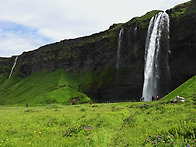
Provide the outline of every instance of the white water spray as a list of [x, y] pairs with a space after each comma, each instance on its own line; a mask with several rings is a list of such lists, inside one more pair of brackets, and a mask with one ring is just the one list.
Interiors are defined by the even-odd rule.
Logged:
[[17, 62], [18, 56], [16, 56], [15, 60], [10, 73], [8, 78], [9, 78], [13, 75], [12, 74]]
[[118, 39], [118, 43], [117, 54], [117, 63], [116, 68], [118, 69], [119, 68], [120, 60], [120, 54], [122, 43], [123, 36], [124, 30], [124, 28], [122, 27], [119, 33]]
[[[143, 94], [142, 94], [145, 99], [145, 101], [151, 101], [152, 96], [157, 96], [159, 91], [159, 87], [160, 71], [162, 67], [160, 67], [159, 62], [161, 45], [161, 36], [162, 38], [163, 34], [167, 34], [166, 38], [168, 39], [164, 40], [164, 41], [168, 42], [165, 44], [169, 44], [169, 17], [167, 13], [165, 12], [159, 12], [156, 16], [152, 17], [149, 24], [147, 36], [146, 40], [145, 53], [145, 62], [144, 73], [144, 77]], [[165, 60], [166, 64], [168, 70], [169, 70], [168, 61], [168, 59]], [[168, 51], [169, 51], [169, 47], [166, 47]], [[160, 61], [163, 62], [165, 61]]]

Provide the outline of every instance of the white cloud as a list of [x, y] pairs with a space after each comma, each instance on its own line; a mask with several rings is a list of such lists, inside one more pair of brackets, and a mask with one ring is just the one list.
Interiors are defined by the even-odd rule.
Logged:
[[40, 46], [50, 42], [51, 40], [47, 39], [49, 38], [39, 37], [37, 30], [33, 29], [30, 27], [20, 25], [12, 23], [6, 22], [2, 23], [1, 21], [0, 24], [0, 56], [3, 57], [1, 56], [5, 57], [13, 55], [18, 55], [22, 53], [24, 51], [35, 49]]
[[[170, 8], [177, 4], [182, 2], [186, 2], [188, 0], [147, 0], [103, 0], [35, 0], [31, 1], [23, 0], [0, 0], [1, 3], [0, 8], [0, 23], [5, 22], [12, 23], [18, 25], [24, 26], [37, 31], [27, 31], [26, 29], [21, 31], [22, 28], [18, 28], [20, 33], [16, 33], [16, 30], [10, 30], [11, 34], [17, 34], [14, 39], [14, 36], [6, 35], [7, 31], [5, 32], [1, 27], [0, 29], [6, 38], [0, 37], [0, 43], [3, 43], [5, 45], [0, 45], [0, 56], [4, 56], [5, 48], [7, 49], [7, 56], [11, 56], [11, 55], [16, 53], [15, 50], [19, 50], [18, 48], [26, 50], [34, 47], [38, 48], [39, 46], [49, 42], [49, 41], [54, 42], [64, 39], [74, 38], [92, 34], [105, 30], [114, 23], [117, 23], [129, 21], [132, 17], [136, 16], [140, 16], [144, 14], [148, 11], [155, 9], [164, 9]], [[17, 42], [19, 38], [27, 43], [21, 43], [21, 45], [16, 48]], [[10, 49], [15, 47], [14, 51]], [[23, 31], [23, 35], [19, 34]]]
[[10, 39], [6, 39], [0, 40], [0, 51], [1, 51], [0, 55], [4, 57], [7, 57], [14, 54], [14, 55], [18, 55], [22, 53], [24, 51], [28, 51], [26, 50], [32, 49], [30, 50], [34, 49], [34, 46], [36, 46], [36, 43], [31, 41], [32, 40], [27, 40], [24, 38], [20, 38], [22, 37], [15, 36], [11, 34], [12, 35], [8, 35], [8, 38]]

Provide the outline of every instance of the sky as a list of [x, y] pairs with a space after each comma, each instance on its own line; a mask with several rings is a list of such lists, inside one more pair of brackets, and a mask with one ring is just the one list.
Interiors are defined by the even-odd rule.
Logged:
[[14, 55], [18, 55], [22, 54], [22, 52], [36, 49], [44, 45], [60, 41], [65, 39], [69, 39], [86, 36], [106, 30], [114, 23], [124, 23], [130, 20], [134, 17], [143, 15], [149, 11], [154, 10], [165, 10], [173, 7], [178, 4], [189, 1], [190, 0], [30, 0], [32, 1], [24, 0], [0, 0], [0, 57], [10, 57]]

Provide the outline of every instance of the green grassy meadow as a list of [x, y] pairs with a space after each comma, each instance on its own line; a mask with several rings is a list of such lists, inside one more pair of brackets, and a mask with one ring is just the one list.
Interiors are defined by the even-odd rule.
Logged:
[[[91, 104], [81, 104], [69, 106], [54, 104], [43, 106], [32, 106], [29, 102], [29, 107], [25, 109], [25, 106], [0, 106], [0, 146], [75, 146], [89, 146], [102, 147], [115, 146], [152, 147], [158, 146], [163, 147], [184, 147], [188, 146], [195, 147], [196, 143], [196, 77], [193, 77], [165, 97], [158, 101], [150, 102], [137, 102], [115, 103]], [[170, 101], [178, 94], [187, 98], [185, 102], [171, 103]]]
[[10, 107], [0, 106], [0, 131], [1, 129], [0, 138], [0, 146], [96, 146], [104, 147], [113, 146], [168, 146], [185, 147], [187, 144], [191, 146], [196, 146], [196, 140], [195, 136], [196, 130], [196, 106], [186, 102], [182, 104], [181, 103], [175, 104], [160, 102], [137, 102], [133, 103], [129, 102], [128, 103], [98, 104], [86, 104], [69, 106], [55, 105], [55, 104], [46, 106], [32, 107], [27, 108], [23, 107]]

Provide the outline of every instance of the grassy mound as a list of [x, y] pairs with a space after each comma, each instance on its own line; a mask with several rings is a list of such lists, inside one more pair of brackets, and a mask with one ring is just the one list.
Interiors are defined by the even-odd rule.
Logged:
[[161, 101], [169, 101], [173, 100], [177, 95], [178, 97], [178, 95], [183, 97], [186, 98], [187, 101], [196, 101], [196, 76], [194, 76], [183, 84], [181, 85], [177, 88], [171, 92], [163, 98], [162, 97]]
[[14, 75], [10, 78], [5, 80], [5, 77], [0, 77], [0, 82], [2, 78], [2, 82], [3, 81], [0, 86], [0, 104], [7, 105], [17, 104], [18, 105], [24, 104], [28, 101], [30, 105], [41, 105], [55, 103], [65, 104], [69, 104], [70, 99], [78, 98], [76, 103], [88, 102], [91, 100], [85, 95], [79, 91], [79, 85], [81, 81], [81, 77], [77, 76], [78, 75], [69, 74], [62, 70], [57, 70], [54, 72], [38, 72], [24, 79], [23, 79], [16, 75]]

